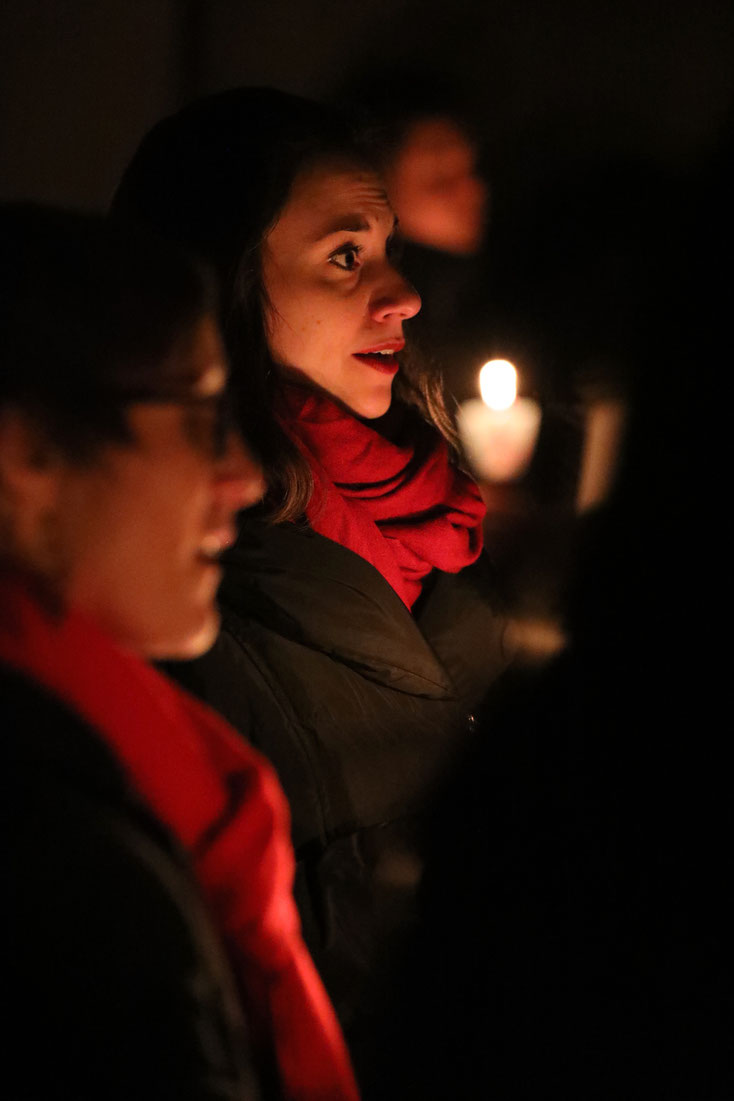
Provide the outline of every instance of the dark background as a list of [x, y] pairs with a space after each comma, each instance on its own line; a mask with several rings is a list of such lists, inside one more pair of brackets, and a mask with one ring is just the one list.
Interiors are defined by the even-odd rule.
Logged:
[[[732, 201], [721, 167], [734, 85], [734, 7], [729, 0], [362, 0], [2, 0], [0, 7], [0, 199], [21, 198], [102, 211], [142, 135], [157, 119], [201, 94], [239, 84], [263, 84], [326, 98], [349, 82], [397, 63], [440, 71], [472, 86], [493, 194], [490, 238], [500, 240], [492, 282], [508, 336], [530, 347], [526, 370], [541, 362], [553, 386], [596, 357], [628, 365], [645, 381], [620, 496], [601, 529], [591, 531], [575, 599], [577, 651], [530, 700], [530, 711], [502, 727], [478, 776], [478, 795], [462, 787], [447, 862], [466, 848], [474, 869], [487, 866], [484, 808], [512, 803], [514, 777], [525, 801], [496, 828], [529, 821], [528, 838], [509, 834], [516, 897], [499, 916], [516, 950], [506, 963], [508, 999], [524, 974], [562, 1054], [579, 1046], [562, 1033], [572, 1025], [598, 1034], [588, 1056], [593, 1092], [562, 1090], [556, 1096], [723, 1098], [732, 1094], [724, 1084], [726, 976], [720, 962], [732, 928], [723, 904], [730, 831], [720, 825], [732, 801], [724, 786], [722, 715], [729, 714], [730, 661], [720, 641], [724, 581], [732, 568], [715, 557], [731, 514], [718, 448], [728, 447], [732, 426], [713, 427], [730, 362], [729, 303], [716, 279], [723, 215]], [[555, 929], [573, 932], [577, 1012], [559, 1016], [553, 963]], [[476, 907], [473, 878], [465, 875], [457, 907], [444, 887], [443, 937], [450, 940], [452, 916], [474, 913], [479, 934], [457, 927], [454, 945], [484, 943], [485, 910]], [[523, 592], [532, 566], [545, 605], [555, 596], [555, 563], [543, 515], [531, 533], [551, 568], [519, 558]], [[617, 1087], [626, 1066], [613, 1045], [627, 1028], [629, 1060], [640, 1036], [654, 1087], [643, 1076]], [[502, 1037], [523, 1019], [537, 1046], [545, 1033], [529, 1009], [513, 1002]], [[509, 1044], [504, 1063], [533, 1070], [533, 1061]], [[486, 1058], [484, 1017], [475, 1018], [477, 1051]], [[557, 873], [558, 886], [539, 907], [538, 892]], [[466, 830], [467, 805], [473, 800], [480, 827]], [[458, 1016], [459, 1052], [466, 1066], [467, 1037]], [[417, 1034], [421, 1058], [429, 1048], [427, 1031]], [[545, 482], [536, 491], [541, 504], [553, 497]], [[494, 776], [495, 804], [481, 785]], [[464, 991], [451, 990], [446, 1000], [461, 1005]], [[474, 963], [458, 975], [485, 975]], [[635, 247], [649, 221], [656, 230]]]
[[396, 62], [428, 66], [470, 83], [487, 140], [490, 164], [521, 157], [525, 174], [543, 173], [544, 159], [529, 157], [526, 150], [552, 148], [556, 156], [630, 156], [670, 173], [694, 171], [717, 143], [732, 100], [734, 8], [727, 0], [522, 0], [367, 0], [4, 0], [0, 8], [0, 198], [28, 198], [84, 209], [104, 209], [121, 171], [144, 131], [159, 117], [200, 94], [237, 84], [270, 84], [295, 92], [327, 96], [350, 79]]

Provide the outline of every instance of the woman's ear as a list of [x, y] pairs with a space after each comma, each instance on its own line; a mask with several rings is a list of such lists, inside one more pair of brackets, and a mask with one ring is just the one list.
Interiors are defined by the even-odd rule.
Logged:
[[9, 407], [0, 411], [0, 486], [5, 497], [10, 497], [15, 507], [21, 509], [24, 513], [47, 509], [56, 499], [59, 487], [60, 465], [58, 449], [53, 445], [36, 420], [23, 411], [13, 407]]
[[56, 530], [62, 493], [64, 465], [60, 454], [36, 419], [18, 408], [6, 408], [0, 411], [0, 533], [3, 545], [3, 555], [10, 561], [35, 573], [57, 588], [63, 575], [63, 556]]

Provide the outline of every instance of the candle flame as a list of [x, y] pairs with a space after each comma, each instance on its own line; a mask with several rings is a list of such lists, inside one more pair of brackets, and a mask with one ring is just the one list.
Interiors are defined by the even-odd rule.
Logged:
[[500, 359], [493, 359], [484, 364], [480, 370], [479, 381], [481, 396], [486, 405], [497, 411], [508, 409], [516, 399], [517, 391], [517, 372], [513, 364], [506, 360]]

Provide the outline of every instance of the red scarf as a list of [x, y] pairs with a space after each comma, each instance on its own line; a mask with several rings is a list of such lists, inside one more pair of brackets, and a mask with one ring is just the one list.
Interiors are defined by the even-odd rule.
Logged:
[[420, 457], [412, 446], [400, 446], [391, 442], [323, 394], [290, 385], [283, 388], [279, 421], [307, 459], [314, 478], [314, 490], [306, 511], [310, 525], [321, 534], [359, 554], [377, 568], [410, 609], [420, 594], [423, 581], [434, 567], [454, 574], [477, 559], [483, 545], [482, 522], [486, 510], [474, 481], [450, 464], [446, 442], [438, 434], [429, 452]]
[[24, 579], [0, 576], [0, 659], [38, 682], [87, 721], [115, 754], [141, 795], [189, 853], [200, 885], [218, 925], [255, 1024], [273, 1045], [286, 1097], [306, 1101], [357, 1101], [358, 1092], [335, 1013], [300, 935], [299, 920], [291, 892], [295, 861], [289, 838], [289, 812], [278, 781], [270, 765], [211, 710], [189, 696], [135, 656], [120, 649], [90, 621], [74, 611], [55, 617], [43, 610]]

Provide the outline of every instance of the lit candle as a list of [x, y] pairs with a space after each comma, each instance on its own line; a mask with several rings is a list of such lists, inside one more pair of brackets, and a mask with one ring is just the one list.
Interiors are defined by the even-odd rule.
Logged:
[[512, 481], [525, 471], [532, 455], [540, 426], [541, 413], [539, 405], [530, 398], [517, 398], [517, 371], [507, 360], [490, 360], [481, 369], [479, 377], [481, 399], [470, 399], [462, 404], [458, 413], [457, 424], [467, 458], [479, 476], [490, 481], [499, 482]]

